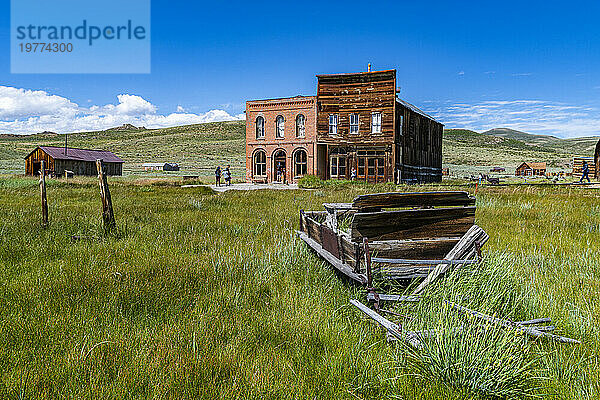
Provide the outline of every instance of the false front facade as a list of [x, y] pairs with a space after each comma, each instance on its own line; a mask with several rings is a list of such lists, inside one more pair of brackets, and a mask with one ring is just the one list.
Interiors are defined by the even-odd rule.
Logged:
[[[295, 181], [307, 174], [317, 175], [323, 179], [357, 179], [372, 182], [400, 182], [405, 181], [428, 182], [441, 180], [441, 152], [443, 125], [410, 104], [396, 97], [396, 70], [374, 72], [328, 75], [318, 75], [317, 97], [302, 97], [248, 102], [246, 111], [247, 165], [247, 182]], [[303, 135], [297, 134], [301, 125]]]

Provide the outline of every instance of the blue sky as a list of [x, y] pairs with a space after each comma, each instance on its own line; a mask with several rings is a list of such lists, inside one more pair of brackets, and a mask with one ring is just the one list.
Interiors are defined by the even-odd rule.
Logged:
[[364, 71], [370, 61], [375, 69], [397, 68], [401, 97], [431, 113], [447, 126], [483, 130], [500, 126], [560, 136], [586, 136], [600, 134], [600, 2], [435, 2], [394, 1], [366, 2], [343, 1], [325, 2], [214, 2], [152, 1], [151, 40], [152, 61], [150, 74], [10, 74], [10, 1], [1, 0], [0, 23], [0, 114], [0, 132], [19, 133], [40, 130], [72, 131], [126, 121], [160, 126], [176, 123], [235, 118], [243, 112], [245, 100], [315, 93], [315, 74]]

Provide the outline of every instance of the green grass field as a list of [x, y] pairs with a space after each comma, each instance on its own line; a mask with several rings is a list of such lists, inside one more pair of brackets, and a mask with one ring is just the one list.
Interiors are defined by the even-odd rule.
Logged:
[[[312, 191], [261, 191], [214, 194], [207, 189], [145, 184], [115, 178], [109, 179], [118, 227], [117, 236], [102, 237], [99, 191], [96, 179], [50, 180], [48, 184], [50, 226], [41, 230], [39, 191], [35, 179], [4, 177], [0, 181], [0, 398], [28, 399], [85, 398], [159, 398], [364, 399], [379, 398], [416, 399], [513, 397], [543, 395], [551, 399], [591, 399], [600, 397], [600, 297], [600, 192], [581, 188], [546, 186], [483, 187], [478, 190], [476, 220], [490, 235], [483, 266], [459, 271], [428, 290], [421, 305], [409, 310], [398, 305], [397, 311], [415, 316], [407, 326], [441, 328], [460, 322], [441, 300], [460, 299], [465, 305], [516, 320], [551, 316], [558, 333], [584, 341], [582, 345], [535, 342], [492, 328], [480, 337], [475, 332], [434, 342], [420, 353], [386, 342], [384, 333], [347, 303], [352, 298], [365, 299], [365, 291], [343, 280], [293, 235], [300, 209], [320, 211], [322, 202], [349, 201], [358, 194], [395, 189], [394, 185], [332, 185]], [[447, 184], [402, 187], [398, 190], [475, 189]], [[73, 235], [84, 237], [72, 242]]]

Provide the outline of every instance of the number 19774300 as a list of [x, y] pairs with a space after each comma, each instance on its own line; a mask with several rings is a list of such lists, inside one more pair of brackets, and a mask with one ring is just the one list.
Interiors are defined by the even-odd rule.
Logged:
[[60, 53], [69, 52], [69, 53], [73, 51], [73, 43], [58, 43], [54, 42], [52, 43], [19, 43], [19, 47], [21, 52], [34, 53], [41, 53], [45, 52], [50, 53]]

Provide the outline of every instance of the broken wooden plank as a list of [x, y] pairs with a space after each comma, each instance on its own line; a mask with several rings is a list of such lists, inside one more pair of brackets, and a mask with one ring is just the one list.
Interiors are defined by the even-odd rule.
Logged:
[[547, 333], [529, 326], [520, 325], [510, 321], [498, 318], [473, 310], [467, 308], [458, 304], [448, 301], [445, 302], [450, 305], [451, 308], [465, 314], [470, 315], [496, 325], [506, 328], [511, 328], [524, 333], [532, 337], [537, 338], [543, 337], [564, 343], [582, 344], [579, 340]]
[[310, 247], [334, 267], [345, 275], [363, 285], [367, 283], [367, 279], [365, 275], [357, 273], [353, 271], [352, 267], [342, 262], [327, 251], [317, 242], [309, 237], [303, 232], [295, 231], [298, 236]]
[[478, 262], [474, 260], [464, 260], [458, 259], [454, 260], [431, 260], [423, 259], [425, 260], [403, 259], [392, 259], [386, 258], [372, 257], [372, 262], [388, 264], [398, 264], [421, 265], [428, 265], [447, 264], [451, 265], [462, 264], [474, 264]]
[[461, 207], [455, 208], [421, 209], [355, 213], [351, 223], [351, 236], [353, 241], [359, 241], [363, 237], [367, 237], [372, 240], [393, 239], [421, 239], [434, 238], [442, 236], [461, 236], [474, 224], [475, 207]]
[[515, 322], [516, 324], [523, 325], [536, 325], [545, 323], [549, 323], [551, 322], [551, 318], [540, 318], [536, 319], [524, 321], [521, 321]]
[[429, 265], [425, 266], [421, 265], [406, 265], [402, 266], [386, 265], [372, 269], [376, 271], [381, 278], [388, 279], [414, 279], [425, 278], [437, 267], [434, 265]]
[[400, 240], [370, 241], [369, 245], [373, 253], [382, 258], [428, 259], [432, 259], [443, 258], [456, 244], [460, 240], [460, 236], [456, 237], [439, 237], [432, 239]]
[[[421, 340], [433, 338], [442, 334], [449, 334], [453, 336], [464, 332], [465, 328], [464, 326], [457, 327], [451, 328], [447, 330], [439, 330], [435, 329], [416, 331], [405, 331], [405, 333], [414, 335]], [[556, 328], [553, 326], [537, 326], [534, 328], [542, 332], [551, 331]], [[393, 342], [398, 340], [395, 336], [391, 335], [388, 331], [387, 338], [387, 342]]]
[[[490, 238], [483, 229], [476, 225], [473, 225], [459, 241], [456, 245], [447, 255], [445, 259], [449, 260], [458, 259], [467, 259], [475, 257], [475, 242], [478, 242], [482, 246]], [[450, 264], [439, 264], [421, 284], [416, 288], [412, 295], [420, 294], [424, 289], [426, 287], [448, 271]]]
[[[405, 295], [383, 294], [378, 294], [379, 300], [382, 301], [386, 301], [409, 302], [417, 302], [420, 300], [420, 296], [414, 296], [410, 295], [406, 296]], [[375, 301], [375, 293], [368, 293], [366, 298], [370, 301]]]
[[353, 209], [352, 203], [323, 203], [324, 208], [330, 213], [332, 213], [335, 211], [341, 211], [339, 210], [347, 211]]
[[352, 204], [353, 208], [361, 209], [378, 207], [382, 208], [401, 207], [436, 206], [448, 207], [453, 206], [469, 206], [475, 204], [475, 198], [463, 191], [446, 191], [442, 192], [424, 192], [408, 193], [398, 192], [382, 193], [362, 195], [355, 198]]
[[399, 340], [403, 341], [408, 344], [418, 349], [422, 348], [422, 344], [416, 336], [407, 334], [400, 331], [399, 326], [383, 317], [360, 302], [354, 299], [350, 300], [350, 302], [365, 314], [387, 330], [391, 334]]

